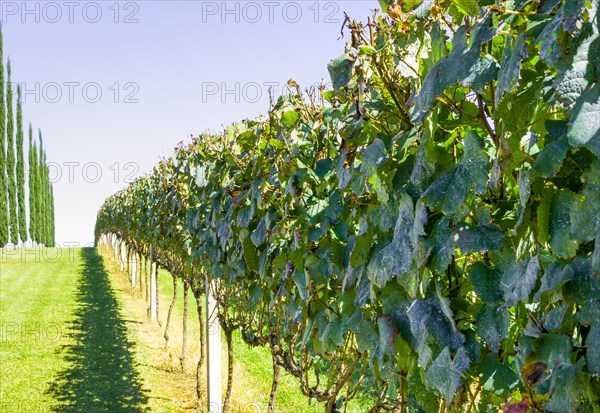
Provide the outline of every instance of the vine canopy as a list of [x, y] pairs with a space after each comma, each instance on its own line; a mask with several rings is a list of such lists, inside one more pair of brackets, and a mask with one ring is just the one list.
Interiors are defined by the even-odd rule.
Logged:
[[203, 135], [179, 147], [147, 176], [106, 200], [98, 215], [96, 235], [109, 232], [167, 252], [186, 265], [189, 280], [220, 279], [224, 322], [235, 323], [245, 337], [262, 337], [283, 366], [297, 377], [307, 394], [327, 402], [328, 411], [339, 408], [362, 391], [370, 397], [374, 411], [397, 407], [413, 412], [450, 411], [503, 411], [599, 412], [600, 398], [600, 245], [600, 43], [597, 2], [584, 0], [439, 1], [378, 1], [383, 14], [375, 14], [366, 25], [348, 18], [344, 30], [349, 34], [344, 52], [327, 65], [334, 89], [304, 94], [290, 81], [290, 94], [279, 98], [266, 116], [230, 126], [220, 135]]

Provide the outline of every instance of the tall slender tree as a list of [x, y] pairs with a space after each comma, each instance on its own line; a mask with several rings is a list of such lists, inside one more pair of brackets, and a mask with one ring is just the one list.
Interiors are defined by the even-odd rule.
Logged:
[[8, 224], [9, 220], [8, 213], [7, 182], [6, 171], [7, 167], [5, 138], [6, 134], [6, 114], [4, 86], [5, 85], [4, 76], [3, 44], [2, 29], [0, 24], [0, 248], [2, 248], [8, 243], [9, 233], [9, 229]]
[[50, 204], [49, 213], [49, 219], [50, 223], [49, 228], [49, 245], [47, 246], [54, 247], [55, 245], [55, 216], [54, 205], [53, 186], [51, 182], [49, 182], [49, 206]]
[[43, 164], [42, 168], [43, 174], [43, 219], [44, 224], [43, 231], [43, 242], [45, 246], [49, 246], [49, 224], [50, 226], [49, 217], [49, 191], [48, 176], [46, 162], [46, 152], [44, 149], [43, 158]]
[[39, 143], [38, 172], [37, 177], [39, 185], [37, 189], [38, 215], [38, 221], [39, 225], [38, 230], [38, 242], [45, 245], [47, 244], [46, 239], [46, 219], [47, 215], [46, 210], [46, 192], [47, 188], [45, 176], [45, 153], [43, 145], [43, 138], [41, 130], [39, 132]]
[[28, 163], [29, 167], [28, 172], [29, 200], [29, 235], [32, 242], [37, 242], [36, 231], [36, 223], [37, 219], [36, 212], [36, 197], [37, 189], [36, 185], [37, 179], [37, 146], [33, 139], [33, 130], [30, 122], [29, 127]]
[[16, 168], [17, 200], [18, 232], [22, 243], [26, 242], [27, 238], [26, 208], [25, 203], [25, 177], [24, 154], [24, 138], [22, 112], [21, 88], [19, 84], [17, 87], [17, 122], [16, 145], [16, 156], [17, 154]]
[[16, 193], [17, 191], [15, 173], [16, 168], [15, 157], [14, 116], [13, 118], [13, 89], [11, 81], [11, 65], [9, 59], [7, 63], [7, 92], [6, 97], [7, 119], [7, 159], [6, 170], [8, 191], [9, 217], [10, 241], [16, 245], [19, 241], [17, 208]]

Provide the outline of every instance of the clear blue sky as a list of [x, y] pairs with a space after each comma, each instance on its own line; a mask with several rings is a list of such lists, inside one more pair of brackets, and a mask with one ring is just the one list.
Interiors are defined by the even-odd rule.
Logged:
[[346, 39], [339, 39], [344, 12], [364, 21], [378, 4], [376, 0], [324, 1], [114, 1], [4, 1], [0, 3], [0, 16], [3, 26], [5, 59], [10, 55], [13, 71], [13, 82], [21, 83], [25, 90], [24, 122], [42, 130], [54, 181], [57, 234], [57, 243], [74, 242], [82, 244], [93, 241], [93, 229], [97, 211], [106, 197], [127, 185], [126, 178], [145, 174], [160, 157], [169, 156], [177, 142], [207, 130], [220, 130], [224, 125], [265, 112], [268, 108], [268, 84], [276, 83], [275, 91], [280, 94], [287, 80], [293, 78], [303, 86], [329, 80], [326, 64], [343, 52]]

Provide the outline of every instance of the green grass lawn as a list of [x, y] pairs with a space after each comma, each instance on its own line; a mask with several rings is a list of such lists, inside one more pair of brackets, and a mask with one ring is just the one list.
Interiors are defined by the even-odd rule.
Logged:
[[55, 399], [48, 393], [49, 385], [57, 374], [68, 367], [68, 362], [57, 354], [72, 342], [69, 332], [75, 319], [77, 283], [80, 277], [79, 268], [83, 262], [80, 253], [70, 257], [65, 254], [55, 262], [50, 262], [48, 258], [56, 256], [52, 250], [44, 257], [40, 252], [27, 254], [22, 251], [4, 251], [0, 257], [0, 402], [1, 412], [22, 411], [48, 411]]
[[[132, 292], [127, 279], [107, 253], [102, 258], [94, 248], [82, 249], [59, 249], [3, 251], [0, 255], [0, 412], [193, 412], [195, 404], [195, 365], [197, 361], [199, 328], [195, 298], [189, 294], [188, 336], [189, 350], [185, 374], [179, 369], [183, 305], [182, 284], [178, 282], [178, 295], [169, 331], [171, 339], [167, 347], [163, 335], [167, 312], [172, 296], [173, 287], [171, 275], [162, 269], [159, 273], [160, 308], [161, 327], [146, 320], [146, 303], [140, 290]], [[235, 412], [266, 411], [272, 380], [271, 356], [267, 348], [249, 348], [236, 333], [234, 337], [235, 356], [232, 407]], [[322, 411], [322, 407], [308, 401], [300, 392], [298, 382], [282, 370], [277, 406], [279, 412], [297, 412]], [[225, 342], [223, 348], [223, 377], [225, 382], [227, 362]], [[360, 403], [354, 402], [351, 411], [362, 411]]]
[[133, 345], [128, 336], [128, 331], [101, 259], [94, 249], [61, 250], [50, 249], [42, 253], [4, 252], [0, 260], [0, 322], [2, 334], [0, 341], [0, 412], [48, 412], [52, 411], [71, 412], [143, 412], [147, 397], [135, 367], [132, 354]]

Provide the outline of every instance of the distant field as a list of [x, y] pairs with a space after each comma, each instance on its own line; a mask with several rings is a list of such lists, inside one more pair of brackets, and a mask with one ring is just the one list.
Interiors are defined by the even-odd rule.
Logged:
[[[188, 355], [185, 371], [181, 372], [179, 361], [182, 332], [183, 294], [181, 284], [170, 328], [170, 344], [165, 348], [164, 325], [173, 290], [171, 275], [164, 271], [159, 272], [161, 328], [146, 321], [146, 303], [140, 290], [132, 291], [127, 279], [110, 259], [101, 258], [95, 249], [58, 250], [49, 248], [45, 254], [21, 251], [5, 251], [0, 258], [0, 412], [147, 412], [193, 412], [195, 407], [195, 365], [198, 355], [198, 320], [193, 295], [189, 296]], [[272, 378], [271, 357], [267, 349], [247, 347], [236, 334], [233, 400], [233, 411], [257, 412], [266, 410]], [[322, 411], [319, 405], [309, 404], [291, 375], [283, 374], [278, 399], [278, 412]], [[222, 366], [226, 368], [225, 352]]]

